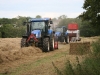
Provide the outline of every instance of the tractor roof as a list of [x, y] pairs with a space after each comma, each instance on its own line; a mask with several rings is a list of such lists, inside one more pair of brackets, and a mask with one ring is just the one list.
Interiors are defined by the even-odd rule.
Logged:
[[36, 22], [47, 21], [51, 20], [51, 18], [33, 18], [28, 20], [31, 22]]

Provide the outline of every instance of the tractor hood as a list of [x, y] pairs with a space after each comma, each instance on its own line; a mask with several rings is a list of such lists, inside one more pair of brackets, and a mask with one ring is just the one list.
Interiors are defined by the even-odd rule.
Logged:
[[40, 38], [41, 36], [41, 30], [34, 30], [30, 33], [35, 34], [36, 38]]
[[55, 32], [55, 36], [60, 36], [61, 34], [61, 32]]

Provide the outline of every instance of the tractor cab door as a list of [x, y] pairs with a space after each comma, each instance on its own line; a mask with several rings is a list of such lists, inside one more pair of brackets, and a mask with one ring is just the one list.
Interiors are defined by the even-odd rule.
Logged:
[[29, 36], [31, 33], [30, 34], [31, 29], [29, 28], [31, 28], [30, 24], [32, 23], [29, 22], [24, 22], [23, 25], [25, 25], [27, 30], [25, 31], [25, 35]]
[[45, 23], [45, 35], [48, 35], [48, 30], [50, 27], [49, 26], [49, 22], [47, 20]]

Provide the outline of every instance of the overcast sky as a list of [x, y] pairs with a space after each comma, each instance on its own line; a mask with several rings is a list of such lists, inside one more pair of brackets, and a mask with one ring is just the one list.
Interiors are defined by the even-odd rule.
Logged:
[[62, 15], [65, 15], [69, 18], [74, 18], [76, 17], [84, 11], [82, 7], [84, 2], [84, 0], [0, 0], [0, 18], [13, 18], [19, 16], [31, 17], [35, 17], [36, 15], [40, 15], [42, 17], [47, 17], [56, 18]]

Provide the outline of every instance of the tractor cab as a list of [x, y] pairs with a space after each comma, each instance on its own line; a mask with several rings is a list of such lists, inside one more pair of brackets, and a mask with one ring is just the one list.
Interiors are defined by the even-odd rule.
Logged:
[[31, 18], [33, 19], [29, 19], [27, 23], [26, 21], [27, 27], [27, 34], [28, 36], [33, 33], [35, 32], [42, 31], [42, 33], [45, 33], [42, 35], [47, 35], [48, 33], [48, 29], [50, 29], [50, 24], [54, 24], [53, 23], [50, 18], [42, 18], [44, 19], [40, 18]]
[[67, 30], [68, 29], [64, 26], [60, 27], [57, 27], [55, 30], [57, 36], [64, 35], [65, 35], [65, 33]]
[[59, 38], [57, 39], [61, 42], [67, 42], [66, 39], [66, 35], [67, 37], [66, 33], [67, 29], [65, 26], [60, 26], [62, 27], [57, 27], [55, 30], [55, 35]]

